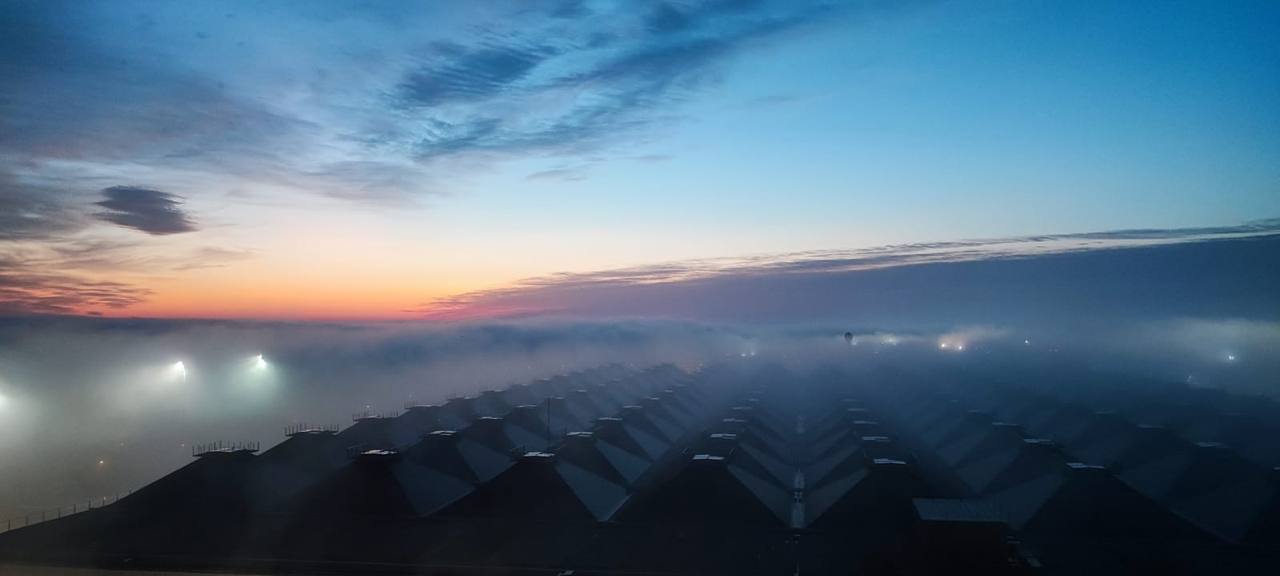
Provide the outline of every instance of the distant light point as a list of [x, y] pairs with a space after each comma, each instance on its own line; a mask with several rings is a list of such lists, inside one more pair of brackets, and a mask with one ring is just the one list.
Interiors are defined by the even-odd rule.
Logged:
[[177, 361], [172, 365], [171, 369], [174, 374], [183, 379], [185, 379], [187, 375], [187, 372], [184, 361]]
[[1233, 362], [1237, 360], [1237, 359], [1236, 355], [1228, 353], [1226, 357], [1227, 360]]
[[257, 354], [252, 361], [253, 368], [257, 370], [265, 370], [268, 366], [268, 364], [264, 358], [262, 354]]

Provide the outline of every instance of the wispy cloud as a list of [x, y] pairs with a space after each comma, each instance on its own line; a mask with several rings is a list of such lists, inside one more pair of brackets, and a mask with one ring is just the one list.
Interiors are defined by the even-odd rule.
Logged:
[[[552, 156], [568, 161], [628, 155], [625, 149], [653, 138], [653, 128], [681, 117], [680, 104], [714, 86], [734, 59], [802, 27], [820, 25], [852, 9], [820, 0], [793, 2], [762, 0], [635, 5], [564, 2], [445, 8], [352, 6], [308, 3], [249, 13], [228, 5], [224, 19], [193, 21], [179, 10], [162, 7], [90, 7], [60, 2], [24, 3], [9, 8], [0, 27], [0, 150], [0, 172], [44, 175], [55, 165], [67, 174], [60, 184], [64, 194], [87, 196], [97, 192], [126, 165], [156, 189], [191, 195], [217, 195], [250, 184], [268, 184], [314, 194], [381, 204], [446, 192], [452, 176], [472, 170], [475, 163]], [[285, 75], [248, 57], [248, 53], [280, 54], [292, 72]], [[261, 35], [277, 19], [288, 19], [290, 29], [275, 39]], [[337, 34], [345, 39], [339, 47], [329, 41]]]
[[17, 184], [0, 171], [0, 241], [39, 240], [77, 228], [81, 220], [73, 210], [68, 207], [66, 199], [60, 195], [35, 189], [28, 189]]
[[525, 176], [529, 180], [547, 180], [570, 181], [579, 181], [587, 179], [587, 175], [585, 166], [567, 166], [535, 172]]
[[148, 289], [122, 282], [100, 280], [81, 274], [56, 270], [46, 271], [36, 271], [24, 262], [0, 254], [0, 314], [81, 314], [87, 311], [118, 310], [144, 301], [151, 293]]
[[556, 53], [555, 48], [532, 46], [508, 45], [486, 45], [473, 48], [451, 43], [437, 45], [427, 54], [431, 63], [411, 72], [402, 83], [400, 92], [407, 105], [429, 107], [461, 101], [481, 101], [500, 96], [511, 88], [514, 83], [526, 77], [533, 68]]
[[0, 314], [96, 314], [108, 311], [118, 311], [146, 301], [155, 293], [146, 286], [146, 278], [175, 272], [220, 267], [253, 257], [253, 251], [209, 246], [175, 252], [167, 251], [160, 255], [150, 251], [140, 242], [71, 237], [46, 238], [39, 242], [0, 242]]
[[461, 155], [576, 155], [599, 152], [621, 142], [643, 139], [649, 127], [679, 117], [678, 105], [718, 81], [722, 67], [740, 53], [803, 26], [814, 25], [841, 12], [832, 4], [805, 2], [711, 2], [692, 5], [661, 3], [638, 15], [626, 9], [599, 13], [580, 7], [572, 19], [536, 18], [520, 22], [520, 31], [496, 30], [475, 46], [448, 45], [434, 47], [429, 54], [430, 63], [408, 74], [399, 91], [401, 102], [426, 118], [416, 146], [420, 158], [429, 161]]

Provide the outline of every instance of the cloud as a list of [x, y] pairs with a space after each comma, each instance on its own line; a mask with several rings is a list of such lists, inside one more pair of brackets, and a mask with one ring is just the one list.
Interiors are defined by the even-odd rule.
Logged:
[[141, 242], [109, 240], [70, 236], [28, 241], [0, 243], [0, 314], [37, 315], [67, 315], [90, 314], [121, 310], [145, 301], [154, 294], [144, 286], [146, 277], [152, 274], [219, 267], [254, 257], [251, 250], [206, 246], [187, 251], [156, 254], [147, 251]]
[[586, 180], [588, 176], [584, 166], [573, 166], [571, 167], [562, 167], [539, 171], [531, 173], [526, 176], [526, 180], [553, 180], [570, 182]]
[[[661, 4], [638, 20], [624, 9], [603, 13], [579, 10], [566, 26], [561, 18], [532, 18], [519, 27], [524, 32], [496, 31], [475, 47], [452, 45], [433, 48], [428, 57], [433, 62], [408, 74], [399, 93], [402, 102], [416, 107], [423, 127], [415, 146], [419, 158], [428, 162], [461, 155], [514, 156], [530, 155], [581, 156], [645, 138], [648, 128], [679, 118], [678, 106], [717, 81], [724, 65], [740, 54], [798, 28], [823, 22], [839, 11], [826, 3], [712, 2], [692, 7]], [[548, 34], [546, 19], [557, 24], [555, 37]]]
[[255, 252], [251, 250], [233, 249], [206, 246], [198, 249], [172, 266], [172, 270], [183, 271], [225, 267], [231, 263], [247, 260], [254, 256]]
[[429, 65], [410, 74], [401, 86], [401, 92], [407, 103], [416, 106], [433, 106], [460, 100], [485, 99], [499, 95], [514, 82], [523, 78], [537, 65], [556, 52], [548, 47], [499, 46], [484, 46], [473, 49], [453, 44], [437, 46], [431, 55], [444, 62], [440, 65]]
[[[188, 189], [198, 180], [200, 195], [277, 188], [379, 205], [404, 205], [408, 199], [445, 194], [479, 164], [551, 156], [568, 163], [620, 156], [658, 136], [658, 129], [680, 118], [682, 104], [712, 88], [737, 58], [805, 26], [818, 26], [852, 10], [824, 1], [759, 1], [656, 4], [639, 11], [627, 3], [546, 2], [490, 5], [389, 7], [316, 3], [278, 4], [267, 10], [244, 11], [229, 5], [224, 18], [195, 18], [174, 5], [136, 7], [126, 2], [87, 7], [65, 2], [20, 3], [7, 10], [0, 31], [0, 171], [27, 179], [57, 176], [56, 189], [69, 200], [83, 199], [120, 178], [121, 170], [159, 190]], [[8, 231], [42, 226], [6, 221]]]
[[1101, 321], [1139, 316], [1211, 313], [1249, 317], [1279, 311], [1280, 275], [1262, 264], [1280, 241], [1280, 223], [1270, 220], [1233, 227], [1126, 231], [903, 245], [856, 250], [822, 251], [742, 258], [710, 259], [532, 278], [507, 288], [464, 294], [425, 303], [419, 311], [427, 318], [448, 319], [544, 316], [587, 317], [660, 317], [729, 322], [782, 322], [827, 319], [865, 319], [886, 324], [937, 321], [971, 325]]
[[0, 254], [0, 315], [54, 314], [78, 314], [106, 309], [117, 310], [142, 302], [151, 294], [149, 290], [122, 282], [95, 279], [83, 274], [58, 270], [46, 270], [36, 271], [21, 260]]
[[61, 195], [20, 186], [0, 171], [0, 241], [40, 240], [74, 230], [81, 225], [81, 220], [75, 212], [68, 207], [66, 199]]
[[130, 186], [114, 186], [101, 190], [106, 199], [95, 203], [109, 211], [97, 213], [98, 218], [129, 228], [155, 235], [165, 235], [197, 231], [193, 222], [181, 208], [182, 202], [180, 198], [172, 194], [145, 188]]

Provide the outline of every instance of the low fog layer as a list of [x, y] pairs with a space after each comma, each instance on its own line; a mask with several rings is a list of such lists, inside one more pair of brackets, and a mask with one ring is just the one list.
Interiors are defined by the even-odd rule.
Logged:
[[348, 426], [355, 412], [399, 412], [407, 402], [430, 403], [583, 368], [617, 362], [644, 365], [669, 362], [691, 369], [703, 362], [744, 348], [736, 332], [665, 324], [575, 325], [534, 323], [440, 328], [399, 325], [336, 325], [74, 319], [0, 319], [0, 522], [11, 516], [58, 508], [135, 489], [191, 460], [191, 444], [218, 441], [259, 441], [265, 448], [283, 439], [284, 426], [299, 423]]
[[397, 412], [408, 402], [430, 402], [616, 361], [644, 366], [669, 361], [691, 371], [706, 363], [778, 361], [805, 371], [831, 365], [854, 371], [884, 367], [905, 370], [944, 363], [1001, 377], [1091, 370], [1118, 383], [1153, 378], [1174, 386], [1216, 386], [1242, 393], [1275, 394], [1275, 375], [1280, 373], [1280, 324], [1232, 319], [1182, 319], [1118, 324], [1088, 333], [989, 325], [959, 325], [943, 329], [801, 325], [747, 328], [666, 323], [528, 323], [431, 328], [409, 325], [331, 325], [47, 319], [14, 319], [0, 327], [0, 519], [113, 496], [137, 488], [190, 461], [192, 443], [216, 441], [260, 441], [264, 449], [283, 439], [283, 426], [296, 423], [349, 425], [354, 412]]

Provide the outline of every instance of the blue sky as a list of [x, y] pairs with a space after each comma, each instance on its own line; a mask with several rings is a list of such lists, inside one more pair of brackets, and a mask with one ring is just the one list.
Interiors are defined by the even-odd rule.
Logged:
[[971, 2], [476, 2], [76, 3], [3, 1], [0, 34], [0, 303], [3, 310], [176, 316], [391, 317], [436, 298], [507, 286], [524, 278], [685, 260], [932, 241], [1126, 229], [1231, 225], [1280, 216], [1280, 7], [1267, 2]]

